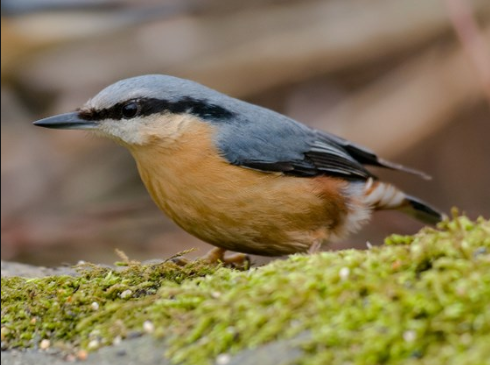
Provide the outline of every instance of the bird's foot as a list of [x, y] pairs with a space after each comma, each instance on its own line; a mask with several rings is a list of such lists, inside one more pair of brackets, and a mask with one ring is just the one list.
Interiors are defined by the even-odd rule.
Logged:
[[248, 269], [250, 266], [251, 261], [249, 256], [245, 254], [241, 253], [236, 253], [225, 257], [225, 253], [227, 250], [217, 247], [212, 249], [205, 255], [202, 258], [203, 261], [213, 264], [216, 263], [222, 263], [226, 266], [230, 266], [235, 268], [239, 268]]
[[183, 267], [190, 263], [191, 261], [183, 257], [179, 256], [169, 259], [171, 260], [168, 261], [172, 262], [178, 266]]
[[191, 263], [191, 260], [188, 259], [183, 256], [185, 255], [193, 251], [194, 251], [193, 247], [192, 249], [185, 250], [178, 253], [166, 260], [173, 263], [179, 266], [183, 267]]

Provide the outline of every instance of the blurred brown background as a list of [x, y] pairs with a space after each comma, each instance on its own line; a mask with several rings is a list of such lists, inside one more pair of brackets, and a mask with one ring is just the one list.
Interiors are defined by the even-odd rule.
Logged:
[[[378, 174], [447, 212], [455, 205], [472, 217], [490, 216], [490, 2], [486, 0], [369, 0], [288, 0], [238, 1], [220, 0], [192, 1], [2, 0], [2, 161], [2, 258], [47, 265], [85, 260], [110, 263], [117, 260], [113, 248], [123, 249], [132, 259], [162, 258], [191, 247], [200, 248], [191, 255], [200, 256], [210, 247], [180, 230], [158, 211], [142, 186], [130, 153], [106, 140], [100, 140], [79, 131], [57, 131], [34, 128], [30, 123], [38, 118], [75, 109], [102, 88], [122, 78], [149, 73], [163, 73], [193, 79], [225, 93], [274, 109], [305, 123], [366, 145], [385, 157], [429, 172], [434, 178], [429, 182], [405, 174], [383, 171]], [[332, 248], [366, 247], [366, 240], [378, 245], [389, 233], [412, 234], [422, 226], [397, 212], [377, 213], [371, 225], [344, 242], [334, 244]]]

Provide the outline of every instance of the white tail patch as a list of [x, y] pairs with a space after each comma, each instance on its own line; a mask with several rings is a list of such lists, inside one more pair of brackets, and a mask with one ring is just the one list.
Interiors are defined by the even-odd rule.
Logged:
[[360, 228], [368, 222], [371, 216], [372, 208], [364, 202], [364, 184], [360, 183], [353, 183], [348, 185], [348, 187], [345, 191], [346, 203], [347, 201], [348, 214], [346, 215], [344, 223], [333, 232], [331, 232], [331, 241], [335, 241], [345, 237], [349, 234], [357, 232]]
[[373, 210], [384, 209], [397, 209], [409, 204], [404, 193], [396, 188], [395, 186], [370, 179], [363, 183], [351, 183], [344, 193], [347, 200], [348, 213], [343, 224], [331, 233], [331, 241], [344, 237], [349, 233], [353, 233], [359, 230], [362, 226], [368, 222]]
[[394, 186], [390, 184], [369, 179], [365, 182], [351, 183], [344, 192], [347, 203], [348, 212], [342, 225], [336, 228], [331, 234], [331, 240], [342, 238], [347, 234], [358, 231], [361, 226], [366, 224], [374, 210], [391, 209], [396, 209], [401, 210], [408, 214], [425, 223], [434, 224], [441, 220], [441, 214], [423, 202], [407, 195]]
[[366, 204], [374, 209], [395, 209], [400, 207], [406, 204], [406, 197], [404, 193], [391, 184], [379, 182], [372, 179], [369, 179], [365, 185], [365, 204]]

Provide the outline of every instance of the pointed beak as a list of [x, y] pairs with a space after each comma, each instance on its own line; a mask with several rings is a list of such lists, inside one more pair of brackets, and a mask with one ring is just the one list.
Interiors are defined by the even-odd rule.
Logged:
[[38, 120], [33, 123], [34, 125], [47, 128], [60, 129], [83, 129], [87, 130], [92, 129], [96, 129], [98, 125], [96, 122], [88, 120], [81, 119], [78, 112], [73, 112], [71, 113], [67, 113], [54, 116]]

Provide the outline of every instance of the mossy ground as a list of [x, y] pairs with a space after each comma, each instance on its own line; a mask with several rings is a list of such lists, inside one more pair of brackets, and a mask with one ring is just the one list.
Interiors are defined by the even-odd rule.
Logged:
[[490, 364], [490, 222], [483, 219], [473, 222], [464, 217], [457, 217], [452, 220], [441, 223], [438, 229], [425, 229], [413, 236], [390, 236], [383, 246], [364, 251], [349, 250], [311, 255], [298, 255], [257, 268], [241, 271], [195, 263], [180, 267], [170, 262], [153, 265], [128, 263], [128, 267], [120, 271], [94, 266], [82, 266], [78, 277], [63, 276], [34, 279], [2, 278], [2, 344], [4, 348], [37, 346], [42, 339], [49, 339], [53, 345], [75, 348], [95, 348], [137, 333], [150, 332], [166, 341], [169, 355], [176, 363], [194, 364], [212, 364], [220, 353], [234, 353], [276, 340], [301, 336], [304, 354], [300, 364]]

